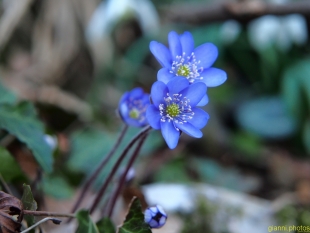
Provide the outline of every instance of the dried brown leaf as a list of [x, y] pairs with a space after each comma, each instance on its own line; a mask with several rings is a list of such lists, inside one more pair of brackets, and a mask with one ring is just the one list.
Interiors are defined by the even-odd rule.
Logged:
[[[20, 232], [21, 224], [21, 222], [23, 218], [23, 205], [21, 201], [15, 197], [6, 193], [2, 191], [0, 191], [0, 232], [3, 233], [13, 233]], [[17, 215], [17, 219], [13, 217]]]

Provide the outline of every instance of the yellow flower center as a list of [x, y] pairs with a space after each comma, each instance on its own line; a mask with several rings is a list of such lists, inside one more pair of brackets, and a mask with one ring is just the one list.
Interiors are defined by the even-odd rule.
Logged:
[[138, 119], [140, 115], [138, 110], [136, 109], [132, 109], [129, 113], [130, 118], [134, 119]]
[[177, 75], [180, 76], [188, 77], [190, 74], [190, 69], [188, 65], [182, 65], [178, 68], [177, 73]]
[[168, 115], [169, 113], [169, 116], [174, 117], [178, 116], [180, 112], [179, 106], [177, 104], [173, 103], [173, 104], [167, 106], [166, 111]]

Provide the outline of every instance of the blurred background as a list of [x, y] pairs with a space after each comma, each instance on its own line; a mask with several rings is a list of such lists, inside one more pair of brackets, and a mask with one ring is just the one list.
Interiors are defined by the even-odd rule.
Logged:
[[[210, 101], [205, 109], [210, 115], [210, 120], [203, 130], [204, 138], [194, 139], [183, 135], [176, 150], [169, 150], [158, 131], [153, 131], [147, 140], [135, 165], [135, 182], [124, 190], [124, 197], [136, 192], [143, 192], [149, 205], [160, 202], [172, 214], [162, 232], [267, 232], [270, 225], [310, 225], [310, 46], [309, 42], [310, 0], [279, 1], [245, 0], [236, 1], [195, 0], [191, 1], [177, 0], [2, 0], [0, 10], [0, 125], [3, 129], [0, 133], [0, 171], [5, 181], [15, 193], [19, 193], [23, 183], [31, 183], [40, 208], [68, 212], [76, 193], [83, 181], [113, 145], [123, 124], [116, 113], [119, 99], [124, 92], [138, 86], [149, 92], [160, 66], [148, 49], [150, 41], [155, 40], [167, 45], [167, 35], [172, 30], [182, 33], [189, 30], [193, 35], [196, 46], [206, 42], [212, 42], [218, 47], [219, 56], [214, 66], [227, 71], [228, 79], [222, 86], [208, 89]], [[41, 172], [37, 164], [49, 163], [53, 156], [54, 160], [53, 171], [49, 174]], [[113, 164], [112, 160], [96, 183], [98, 187]], [[140, 130], [132, 128], [125, 139], [123, 146]]]

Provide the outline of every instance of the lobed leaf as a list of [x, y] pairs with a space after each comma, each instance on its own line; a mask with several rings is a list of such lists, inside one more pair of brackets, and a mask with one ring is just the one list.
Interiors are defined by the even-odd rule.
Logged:
[[77, 230], [76, 233], [99, 233], [97, 226], [95, 224], [90, 217], [89, 212], [85, 210], [80, 210], [76, 215], [76, 217], [78, 221], [79, 225]]
[[103, 218], [99, 221], [96, 224], [98, 229], [100, 233], [115, 233], [116, 231], [115, 227], [113, 223], [109, 218], [105, 217]]
[[138, 198], [134, 197], [131, 203], [125, 220], [122, 226], [118, 228], [118, 233], [152, 233], [152, 232], [148, 224], [144, 222], [144, 215], [142, 212], [141, 204]]

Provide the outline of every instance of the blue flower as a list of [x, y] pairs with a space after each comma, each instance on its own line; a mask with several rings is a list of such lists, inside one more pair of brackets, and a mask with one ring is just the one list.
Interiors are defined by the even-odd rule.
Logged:
[[153, 103], [147, 108], [146, 117], [152, 128], [156, 129], [160, 129], [165, 140], [170, 149], [174, 149], [177, 145], [181, 131], [193, 137], [199, 138], [202, 137], [202, 132], [199, 130], [204, 127], [207, 123], [209, 116], [206, 112], [196, 106], [205, 95], [207, 87], [204, 83], [200, 82], [192, 84], [184, 77], [176, 77], [166, 84], [162, 81], [158, 81], [153, 84], [151, 91], [151, 96]]
[[165, 225], [167, 219], [167, 215], [163, 209], [160, 205], [155, 205], [157, 206], [147, 208], [145, 211], [144, 216], [144, 221], [152, 228], [159, 228]]
[[127, 92], [122, 96], [120, 101], [119, 104], [119, 112], [122, 119], [126, 124], [131, 126], [138, 127], [142, 127], [147, 125], [148, 123], [145, 116], [146, 110], [149, 105], [150, 105], [149, 94], [144, 93], [142, 89], [140, 88], [135, 88], [129, 92]]
[[157, 80], [167, 83], [176, 76], [182, 76], [187, 78], [190, 83], [203, 82], [209, 87], [214, 87], [220, 85], [226, 81], [227, 77], [226, 72], [220, 69], [211, 67], [217, 58], [218, 54], [217, 47], [211, 43], [205, 43], [194, 49], [194, 41], [190, 32], [184, 32], [184, 34], [180, 35], [173, 31], [168, 34], [169, 49], [164, 45], [155, 41], [150, 42], [150, 49], [152, 53], [156, 58], [163, 68], [158, 71]]

